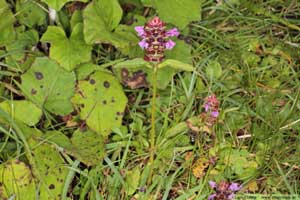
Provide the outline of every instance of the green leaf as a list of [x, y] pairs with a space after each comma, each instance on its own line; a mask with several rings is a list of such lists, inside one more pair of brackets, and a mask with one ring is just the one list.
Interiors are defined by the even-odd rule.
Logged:
[[122, 62], [118, 63], [113, 67], [116, 68], [129, 68], [134, 67], [132, 68], [141, 67], [148, 68], [152, 69], [152, 67], [150, 63], [145, 61], [145, 60], [141, 58], [137, 58], [135, 59], [129, 60]]
[[138, 167], [135, 167], [134, 169], [127, 171], [126, 175], [125, 184], [125, 191], [127, 195], [128, 196], [129, 196], [135, 193], [139, 185], [140, 174], [140, 170], [142, 170]]
[[20, 23], [31, 28], [32, 27], [35, 25], [39, 25], [38, 26], [42, 25], [46, 23], [47, 14], [45, 10], [42, 9], [42, 8], [37, 2], [25, 0], [18, 0], [16, 4], [16, 10], [17, 14], [16, 17]]
[[37, 31], [33, 29], [17, 34], [17, 39], [6, 46], [8, 54], [8, 56], [6, 56], [6, 63], [10, 66], [22, 71], [25, 71], [28, 67], [33, 62], [35, 55], [33, 52], [29, 53], [28, 52], [33, 46], [37, 44], [39, 40], [39, 36]]
[[183, 0], [185, 1], [179, 0], [152, 0], [152, 4], [157, 11], [162, 20], [166, 22], [171, 23], [178, 26], [181, 29], [187, 26], [191, 21], [195, 21], [200, 20], [201, 16], [201, 8], [202, 0]]
[[[58, 11], [68, 2], [76, 1], [74, 0], [42, 0], [43, 2], [47, 3], [47, 5], [51, 8], [56, 9], [54, 10]], [[83, 2], [87, 2], [88, 0], [75, 0], [77, 1]]]
[[30, 126], [32, 126], [38, 123], [42, 115], [42, 111], [35, 105], [29, 101], [24, 100], [14, 101], [7, 101], [9, 100], [0, 103], [0, 108], [1, 108], [8, 113], [14, 118], [25, 123], [26, 124]]
[[36, 195], [35, 184], [30, 168], [24, 163], [18, 160], [10, 160], [0, 165], [0, 198], [3, 199], [7, 199], [13, 196], [15, 196], [16, 197], [12, 199], [21, 200], [30, 200], [35, 199]]
[[181, 61], [170, 59], [168, 59], [164, 61], [158, 65], [159, 70], [160, 69], [168, 66], [177, 70], [189, 71], [193, 71], [193, 66], [185, 63], [179, 62]]
[[0, 0], [0, 19], [3, 19], [1, 20], [0, 21], [0, 46], [3, 45], [8, 44], [15, 39], [15, 35], [14, 28], [13, 23], [14, 25], [15, 20], [14, 16], [7, 4], [5, 0]]
[[75, 131], [70, 139], [62, 133], [57, 131], [50, 131], [46, 133], [43, 137], [47, 141], [55, 144], [64, 149], [66, 153], [71, 155], [88, 166], [93, 166], [97, 165], [103, 161], [105, 151], [103, 139], [102, 135], [98, 135], [90, 130], [83, 132], [79, 130], [79, 129]]
[[38, 172], [37, 178], [39, 178], [40, 192], [39, 190], [40, 198], [38, 199], [61, 199], [60, 197], [65, 180], [69, 170], [66, 165], [59, 152], [52, 146], [46, 143], [41, 143], [40, 140], [35, 137], [31, 137], [28, 142], [31, 147], [32, 152], [34, 156], [34, 160], [35, 164], [31, 163], [34, 170]]
[[111, 43], [118, 47], [127, 46], [127, 41], [121, 38], [112, 31], [118, 26], [118, 25], [122, 17], [122, 10], [117, 0], [95, 0], [86, 7], [83, 13], [84, 21], [84, 31], [85, 41], [90, 44], [97, 43]]
[[50, 49], [50, 57], [58, 62], [64, 68], [69, 71], [73, 70], [77, 65], [84, 62], [88, 62], [91, 58], [91, 51], [92, 47], [84, 43], [82, 28], [83, 30], [83, 25], [79, 22], [74, 28], [70, 37], [71, 38], [67, 38], [62, 28], [55, 26], [49, 26], [46, 32], [43, 36], [41, 40], [44, 41], [50, 42], [52, 45]]
[[21, 89], [28, 98], [30, 100], [40, 107], [59, 115], [64, 115], [68, 114], [73, 111], [73, 108], [70, 99], [73, 96], [75, 84], [75, 73], [68, 72], [61, 68], [56, 62], [45, 57], [41, 58], [37, 58], [30, 69], [26, 73], [21, 76], [22, 82], [20, 86]]
[[222, 68], [219, 62], [215, 61], [210, 61], [212, 62], [209, 62], [206, 68], [206, 76], [207, 74], [208, 78], [213, 79], [217, 79], [221, 77], [222, 75]]
[[176, 43], [175, 47], [171, 50], [165, 51], [166, 59], [174, 59], [180, 61], [184, 63], [192, 64], [191, 46], [189, 45], [185, 42], [181, 40], [177, 39], [172, 39]]
[[80, 113], [80, 117], [82, 120], [86, 120], [87, 125], [93, 130], [105, 137], [109, 135], [109, 134], [113, 128], [119, 128], [121, 125], [123, 113], [127, 102], [127, 98], [124, 93], [121, 86], [116, 78], [110, 73], [101, 71], [97, 71], [87, 80], [79, 81], [78, 86], [78, 91], [73, 98], [73, 102], [76, 106]]

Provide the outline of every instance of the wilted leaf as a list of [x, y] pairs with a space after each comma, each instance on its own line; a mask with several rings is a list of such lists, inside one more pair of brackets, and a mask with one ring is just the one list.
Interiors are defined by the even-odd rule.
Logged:
[[207, 167], [208, 169], [209, 164], [208, 160], [204, 157], [202, 157], [198, 159], [193, 166], [192, 170], [193, 174], [196, 178], [200, 178], [204, 176], [206, 172]]
[[73, 70], [77, 65], [84, 62], [88, 62], [91, 58], [91, 51], [92, 47], [86, 44], [83, 38], [83, 25], [79, 22], [74, 28], [70, 37], [71, 38], [67, 38], [62, 28], [55, 26], [49, 26], [46, 32], [43, 36], [41, 40], [49, 42], [52, 44], [50, 50], [50, 57], [57, 61], [64, 68], [69, 71]]
[[61, 115], [65, 115], [70, 113], [73, 109], [70, 99], [73, 96], [75, 83], [75, 77], [74, 73], [68, 72], [63, 69], [54, 61], [44, 57], [45, 58], [37, 58], [30, 69], [26, 73], [21, 76], [22, 82], [20, 87], [27, 97], [37, 105], [42, 108], [44, 108], [56, 114]]
[[12, 197], [16, 197], [12, 199], [19, 200], [30, 200], [35, 199], [36, 195], [35, 184], [30, 168], [24, 163], [18, 160], [10, 160], [0, 165], [0, 198], [3, 199], [7, 199]]
[[42, 113], [41, 109], [37, 107], [37, 106], [30, 102], [25, 100], [13, 101], [7, 101], [9, 100], [0, 103], [0, 108], [7, 112], [8, 113], [14, 118], [18, 120], [23, 122], [28, 125], [31, 126], [35, 125], [40, 119], [42, 115]]
[[111, 74], [109, 72], [97, 71], [87, 80], [79, 81], [78, 86], [77, 92], [73, 98], [73, 102], [76, 106], [80, 113], [80, 117], [82, 120], [86, 120], [87, 125], [93, 130], [102, 135], [106, 137], [110, 133], [113, 128], [117, 128], [121, 126], [122, 119], [124, 110], [127, 102], [127, 98], [124, 93], [121, 86], [115, 77]]

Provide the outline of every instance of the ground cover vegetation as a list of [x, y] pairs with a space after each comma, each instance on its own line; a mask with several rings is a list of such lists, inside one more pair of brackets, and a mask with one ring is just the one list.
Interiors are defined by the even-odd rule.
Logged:
[[299, 117], [300, 69], [300, 3], [296, 0], [134, 0], [0, 0], [0, 199], [34, 200], [63, 199], [96, 200], [128, 199], [132, 200], [157, 199], [243, 199], [288, 195], [295, 200], [300, 191], [300, 121]]

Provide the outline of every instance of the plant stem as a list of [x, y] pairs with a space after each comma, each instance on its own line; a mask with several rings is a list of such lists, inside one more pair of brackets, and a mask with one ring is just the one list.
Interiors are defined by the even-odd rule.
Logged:
[[152, 93], [151, 112], [151, 121], [150, 140], [150, 157], [149, 161], [150, 167], [150, 173], [148, 179], [148, 184], [150, 184], [152, 177], [153, 167], [154, 157], [156, 149], [155, 144], [155, 122], [156, 104], [157, 86], [157, 64], [154, 64], [153, 67], [152, 86]]

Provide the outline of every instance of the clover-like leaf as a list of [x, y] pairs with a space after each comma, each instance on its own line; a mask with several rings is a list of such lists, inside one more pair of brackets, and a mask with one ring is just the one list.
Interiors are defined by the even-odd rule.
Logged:
[[16, 17], [20, 23], [29, 27], [33, 27], [35, 25], [42, 25], [46, 23], [47, 13], [39, 4], [33, 1], [22, 0], [18, 0], [16, 3], [16, 10], [17, 14]]
[[0, 108], [2, 109], [11, 115], [11, 116], [20, 121], [23, 122], [28, 125], [31, 126], [35, 125], [40, 119], [42, 115], [42, 113], [41, 109], [31, 102], [26, 100], [22, 100], [16, 101], [18, 100], [12, 101], [8, 101], [8, 100], [0, 103]]
[[35, 199], [35, 183], [30, 168], [25, 163], [18, 160], [10, 160], [0, 165], [0, 198], [3, 199], [7, 199], [13, 196], [16, 197], [12, 199], [21, 200], [30, 200]]
[[79, 81], [77, 88], [77, 92], [73, 98], [73, 102], [76, 106], [80, 113], [80, 117], [82, 120], [86, 120], [87, 125], [93, 130], [105, 137], [110, 133], [113, 128], [117, 128], [121, 126], [122, 118], [125, 107], [127, 102], [127, 98], [124, 93], [121, 86], [118, 81], [113, 75], [108, 72], [101, 71], [97, 71], [87, 80]]
[[[184, 28], [185, 27], [192, 21], [200, 20], [201, 14], [201, 6], [202, 0], [186, 0], [182, 1], [178, 0], [174, 1], [175, 0], [152, 0], [151, 3], [156, 10], [163, 21], [176, 25], [180, 28]], [[147, 3], [149, 4], [149, 0]]]
[[70, 139], [62, 133], [57, 131], [52, 131], [46, 132], [43, 136], [47, 142], [54, 143], [60, 147], [63, 148], [66, 153], [72, 155], [78, 160], [89, 166], [97, 165], [102, 162], [104, 155], [105, 151], [103, 139], [102, 135], [97, 135], [96, 133], [89, 130], [83, 132], [79, 130], [76, 130]]
[[37, 58], [30, 69], [26, 73], [21, 76], [22, 82], [20, 87], [23, 92], [28, 98], [30, 100], [40, 107], [59, 115], [65, 115], [70, 113], [73, 109], [70, 99], [74, 95], [75, 79], [75, 74], [72, 72], [67, 72], [62, 68], [54, 61], [48, 58], [44, 57], [42, 58]]
[[84, 33], [85, 41], [90, 44], [97, 43], [111, 43], [117, 47], [121, 47], [127, 45], [127, 41], [123, 39], [117, 34], [113, 32], [118, 25], [122, 17], [122, 10], [117, 0], [95, 0], [87, 6], [83, 13], [84, 21]]
[[0, 0], [0, 34], [0, 46], [3, 45], [8, 44], [15, 39], [15, 35], [14, 26], [15, 19], [14, 16], [5, 0]]
[[[76, 1], [74, 0], [41, 0], [46, 3], [47, 3], [49, 7], [54, 9], [58, 11], [68, 2]], [[76, 0], [82, 2], [86, 2], [89, 0]]]
[[46, 32], [43, 36], [41, 40], [46, 41], [51, 43], [50, 53], [50, 57], [58, 62], [64, 68], [69, 71], [73, 70], [78, 64], [89, 61], [91, 58], [91, 51], [92, 47], [86, 44], [83, 38], [83, 27], [82, 23], [78, 23], [73, 29], [71, 36], [67, 38], [62, 28], [55, 26], [49, 26]]
[[44, 142], [42, 142], [37, 137], [33, 136], [27, 141], [31, 147], [32, 152], [34, 156], [34, 164], [31, 165], [38, 174], [37, 177], [39, 178], [40, 186], [39, 191], [40, 199], [53, 199], [57, 200], [61, 198], [60, 197], [68, 171], [69, 171], [66, 165], [59, 152], [52, 146]]

